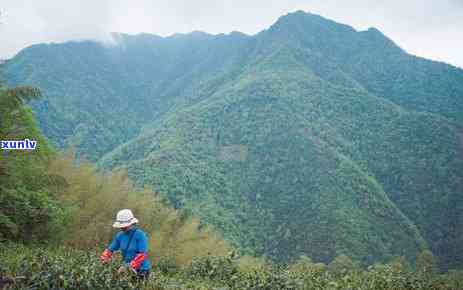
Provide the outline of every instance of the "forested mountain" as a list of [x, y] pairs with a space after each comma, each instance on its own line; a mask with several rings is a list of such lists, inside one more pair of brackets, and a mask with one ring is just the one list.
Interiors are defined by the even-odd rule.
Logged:
[[74, 42], [30, 46], [3, 65], [4, 77], [11, 85], [25, 84], [39, 87], [44, 95], [43, 99], [31, 103], [44, 134], [60, 147], [72, 142], [79, 151], [105, 168], [123, 167], [141, 185], [148, 185], [168, 196], [175, 206], [191, 212], [217, 228], [245, 253], [268, 256], [277, 261], [288, 261], [304, 254], [318, 261], [328, 261], [341, 253], [365, 263], [388, 259], [396, 255], [402, 255], [413, 261], [418, 250], [429, 247], [445, 268], [463, 267], [463, 69], [409, 55], [375, 28], [363, 32], [306, 12], [295, 12], [282, 17], [268, 29], [252, 36], [237, 33], [214, 35], [198, 32], [164, 38], [149, 34], [136, 35], [114, 34], [115, 44], [105, 45], [94, 42]]

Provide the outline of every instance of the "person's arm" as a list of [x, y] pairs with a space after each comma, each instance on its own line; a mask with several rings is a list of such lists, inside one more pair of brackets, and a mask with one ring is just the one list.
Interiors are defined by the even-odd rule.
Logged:
[[108, 247], [108, 249], [112, 252], [118, 251], [120, 248], [120, 233], [118, 233], [114, 238]]
[[106, 263], [110, 261], [112, 257], [112, 253], [115, 251], [119, 250], [120, 246], [120, 244], [119, 235], [116, 235], [108, 247], [108, 248], [105, 249], [100, 258], [103, 263]]
[[139, 231], [139, 233], [136, 241], [137, 243], [137, 253], [130, 263], [129, 266], [134, 270], [138, 270], [141, 266], [143, 262], [147, 259], [148, 245], [148, 240], [145, 233], [143, 231]]

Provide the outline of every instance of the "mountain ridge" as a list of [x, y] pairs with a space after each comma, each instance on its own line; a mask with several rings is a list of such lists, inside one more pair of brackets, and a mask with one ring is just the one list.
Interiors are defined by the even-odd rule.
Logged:
[[106, 168], [122, 167], [140, 186], [147, 185], [166, 195], [175, 206], [191, 212], [217, 228], [244, 253], [267, 256], [278, 261], [288, 261], [305, 254], [319, 261], [328, 261], [337, 255], [346, 254], [366, 264], [402, 255], [412, 262], [416, 252], [427, 246], [439, 257], [443, 268], [462, 265], [463, 217], [461, 194], [463, 190], [462, 126], [463, 106], [463, 70], [409, 55], [377, 29], [361, 31], [312, 14], [299, 11], [281, 17], [269, 28], [251, 36], [239, 34], [190, 34], [168, 37], [146, 35], [122, 37], [119, 46], [103, 46], [93, 42], [71, 43], [31, 47], [3, 65], [9, 84], [28, 84], [43, 88], [45, 99], [31, 104], [45, 135], [60, 146], [70, 143], [77, 144], [78, 151]]

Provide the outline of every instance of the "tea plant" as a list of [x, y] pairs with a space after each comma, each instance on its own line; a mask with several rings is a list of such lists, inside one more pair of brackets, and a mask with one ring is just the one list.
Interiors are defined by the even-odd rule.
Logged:
[[14, 244], [0, 244], [0, 288], [13, 289], [150, 289], [158, 290], [165, 289], [220, 290], [271, 290], [275, 289], [292, 290], [402, 290], [463, 290], [463, 271], [452, 271], [446, 274], [439, 274], [425, 271], [421, 268], [415, 271], [401, 264], [400, 259], [386, 265], [377, 264], [364, 269], [358, 268], [343, 257], [334, 264], [327, 265], [312, 262], [309, 258], [303, 258], [289, 266], [261, 262], [244, 267], [240, 265], [240, 258], [231, 256], [227, 257], [217, 257], [211, 256], [195, 258], [189, 265], [181, 268], [175, 265], [174, 259], [170, 260], [166, 257], [158, 261], [154, 261], [153, 273], [147, 281], [140, 282], [130, 273], [118, 274], [117, 270], [121, 261], [117, 257], [110, 265], [102, 265], [98, 258], [98, 252], [77, 250], [68, 248], [50, 249], [30, 248]]

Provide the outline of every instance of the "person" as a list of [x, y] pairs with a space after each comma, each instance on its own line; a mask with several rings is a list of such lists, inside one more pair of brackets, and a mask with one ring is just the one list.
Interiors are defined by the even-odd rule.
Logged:
[[117, 214], [113, 227], [121, 229], [121, 231], [116, 234], [109, 246], [105, 249], [100, 258], [103, 263], [109, 263], [111, 260], [114, 252], [120, 250], [122, 254], [124, 263], [119, 269], [117, 273], [122, 273], [127, 271], [131, 271], [135, 273], [137, 277], [143, 280], [149, 277], [151, 267], [148, 258], [148, 240], [144, 231], [137, 227], [138, 220], [134, 216], [130, 209], [122, 209]]

